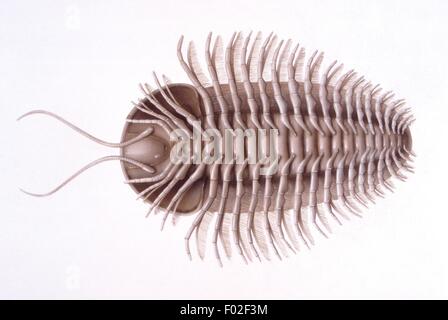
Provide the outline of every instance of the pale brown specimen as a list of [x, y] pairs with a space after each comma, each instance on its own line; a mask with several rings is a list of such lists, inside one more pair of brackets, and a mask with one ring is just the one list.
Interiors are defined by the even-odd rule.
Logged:
[[[216, 259], [222, 265], [221, 248], [229, 258], [233, 247], [245, 262], [263, 258], [270, 259], [273, 252], [279, 259], [314, 243], [316, 231], [326, 237], [331, 233], [333, 221], [339, 224], [353, 217], [361, 217], [362, 209], [393, 189], [392, 178], [405, 179], [405, 171], [412, 172], [412, 141], [409, 127], [414, 120], [403, 100], [393, 100], [392, 91], [383, 92], [379, 85], [373, 85], [353, 70], [343, 71], [343, 65], [333, 61], [324, 67], [324, 53], [315, 51], [308, 55], [302, 46], [280, 40], [271, 33], [264, 40], [260, 32], [252, 39], [251, 33], [245, 37], [240, 33], [233, 33], [225, 49], [221, 37], [213, 38], [210, 32], [205, 43], [205, 64], [208, 76], [203, 72], [193, 42], [188, 43], [186, 60], [183, 53], [183, 37], [178, 41], [177, 56], [192, 85], [171, 83], [164, 75], [161, 81], [154, 72], [155, 90], [147, 84], [140, 85], [144, 97], [134, 104], [125, 124], [121, 144], [107, 143], [91, 136], [58, 116], [45, 111], [30, 112], [50, 115], [97, 142], [120, 149], [122, 155], [98, 160], [87, 167], [102, 161], [116, 159], [121, 161], [126, 181], [150, 206], [148, 213], [162, 211], [162, 228], [170, 214], [175, 217], [194, 214], [192, 223], [185, 237], [186, 252], [191, 258], [190, 237], [196, 232], [198, 254], [203, 257], [209, 236]], [[33, 195], [49, 195], [67, 183], [66, 181], [50, 193]]]

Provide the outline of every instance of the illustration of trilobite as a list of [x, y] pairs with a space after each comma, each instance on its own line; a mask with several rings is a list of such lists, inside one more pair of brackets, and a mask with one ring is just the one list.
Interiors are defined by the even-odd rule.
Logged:
[[190, 239], [195, 231], [198, 256], [204, 257], [207, 245], [211, 242], [217, 260], [222, 266], [222, 251], [229, 258], [234, 249], [245, 262], [271, 258], [273, 254], [280, 258], [312, 244], [317, 233], [327, 236], [334, 224], [361, 214], [360, 208], [374, 202], [376, 197], [382, 197], [386, 189], [393, 191], [392, 178], [405, 180], [404, 171], [412, 172], [412, 142], [409, 126], [415, 120], [402, 100], [393, 100], [394, 94], [370, 83], [353, 70], [343, 71], [343, 65], [333, 61], [323, 68], [323, 53], [314, 52], [306, 53], [305, 49], [289, 40], [285, 42], [272, 34], [264, 38], [260, 32], [254, 37], [235, 32], [225, 48], [219, 35], [212, 44], [212, 33], [208, 36], [205, 45], [206, 75], [199, 61], [193, 41], [189, 43], [186, 61], [183, 54], [183, 37], [178, 41], [177, 56], [192, 85], [173, 83], [165, 76], [161, 79], [154, 74], [155, 90], [147, 84], [140, 84], [144, 96], [133, 107], [127, 118], [120, 143], [108, 143], [92, 136], [55, 114], [40, 109], [22, 115], [43, 114], [56, 118], [78, 132], [103, 145], [120, 148], [120, 155], [101, 158], [87, 165], [53, 190], [45, 194], [27, 193], [36, 196], [44, 196], [52, 194], [85, 170], [103, 161], [120, 160], [126, 181], [149, 206], [149, 212], [162, 212], [162, 228], [170, 214], [174, 223], [178, 217], [193, 215], [192, 223], [185, 237], [186, 250], [191, 259]]

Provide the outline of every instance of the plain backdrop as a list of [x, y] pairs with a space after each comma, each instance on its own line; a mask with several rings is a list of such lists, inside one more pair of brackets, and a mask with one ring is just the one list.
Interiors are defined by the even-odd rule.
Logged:
[[[214, 1], [9, 1], [3, 0], [0, 7], [0, 298], [55, 298], [236, 299], [387, 298], [448, 298], [447, 165], [448, 82], [447, 1]], [[160, 232], [160, 215], [144, 219], [147, 208], [124, 183], [119, 163], [106, 163], [91, 170], [50, 198], [33, 198], [20, 193], [19, 187], [38, 192], [48, 190], [90, 160], [119, 151], [96, 145], [50, 119], [39, 116], [16, 122], [18, 115], [38, 107], [56, 112], [103, 139], [118, 141], [132, 100], [139, 99], [138, 82], [152, 82], [151, 71], [165, 73], [175, 82], [188, 81], [176, 58], [176, 43], [181, 34], [198, 44], [200, 56], [208, 30], [221, 34], [227, 41], [234, 30], [275, 32], [282, 38], [298, 41], [309, 50], [322, 49], [330, 59], [337, 59], [387, 89], [392, 89], [413, 108], [417, 121], [412, 127], [417, 172], [405, 183], [396, 182], [396, 192], [378, 200], [365, 214], [363, 219], [355, 219], [337, 228], [329, 240], [318, 238], [316, 246], [283, 260], [244, 265], [237, 256], [220, 269], [209, 250], [207, 260], [201, 262], [195, 253], [192, 263], [185, 255], [183, 239], [192, 217]]]

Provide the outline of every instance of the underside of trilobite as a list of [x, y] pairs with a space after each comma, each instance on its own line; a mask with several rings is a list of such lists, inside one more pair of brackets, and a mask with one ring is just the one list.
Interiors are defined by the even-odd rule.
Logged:
[[187, 254], [191, 257], [190, 238], [195, 231], [199, 256], [203, 257], [208, 243], [212, 244], [214, 253], [220, 264], [223, 253], [230, 258], [234, 250], [246, 262], [256, 259], [286, 256], [314, 243], [315, 234], [329, 235], [334, 224], [362, 215], [362, 209], [393, 189], [392, 179], [406, 180], [405, 171], [412, 172], [412, 142], [409, 127], [414, 119], [403, 100], [396, 100], [393, 93], [369, 82], [353, 70], [344, 70], [343, 65], [336, 62], [324, 62], [323, 53], [306, 51], [300, 46], [271, 35], [263, 38], [261, 34], [243, 36], [235, 33], [225, 47], [218, 36], [213, 43], [211, 33], [206, 40], [204, 64], [198, 60], [193, 42], [189, 44], [185, 61], [183, 54], [181, 37], [178, 46], [178, 58], [192, 84], [171, 83], [164, 75], [162, 82], [154, 73], [155, 90], [147, 84], [140, 85], [145, 97], [135, 103], [125, 125], [121, 143], [112, 146], [120, 147], [121, 154], [115, 158], [121, 160], [126, 182], [151, 206], [147, 214], [161, 212], [163, 226], [171, 214], [173, 223], [177, 217], [192, 215], [192, 224], [185, 237]]

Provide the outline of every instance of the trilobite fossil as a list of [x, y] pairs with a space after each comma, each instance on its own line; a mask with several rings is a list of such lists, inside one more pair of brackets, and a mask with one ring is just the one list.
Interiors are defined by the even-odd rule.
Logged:
[[161, 79], [154, 74], [155, 90], [147, 84], [140, 84], [143, 96], [133, 107], [127, 118], [120, 143], [109, 143], [94, 137], [60, 117], [48, 111], [36, 110], [23, 115], [42, 114], [51, 116], [98, 143], [120, 149], [120, 155], [101, 158], [87, 165], [53, 190], [45, 194], [27, 193], [36, 196], [46, 196], [55, 192], [83, 171], [103, 161], [120, 160], [126, 181], [149, 206], [148, 214], [162, 212], [162, 228], [170, 214], [174, 222], [177, 217], [193, 215], [191, 225], [185, 237], [186, 250], [191, 259], [190, 238], [195, 231], [199, 256], [203, 257], [210, 238], [217, 261], [222, 265], [222, 250], [229, 258], [234, 249], [245, 262], [263, 258], [270, 259], [273, 254], [280, 258], [313, 244], [316, 232], [327, 236], [334, 224], [361, 215], [361, 209], [393, 189], [392, 178], [405, 180], [405, 171], [412, 172], [412, 142], [409, 128], [414, 119], [403, 100], [394, 99], [394, 94], [371, 83], [352, 70], [343, 70], [343, 65], [335, 62], [323, 64], [323, 52], [308, 52], [302, 47], [289, 41], [282, 41], [272, 33], [264, 39], [259, 31], [254, 37], [235, 32], [225, 48], [220, 36], [213, 40], [210, 32], [205, 44], [205, 65], [200, 64], [193, 41], [189, 43], [185, 60], [183, 53], [183, 36], [178, 42], [177, 57], [192, 84], [173, 83], [164, 75]]

